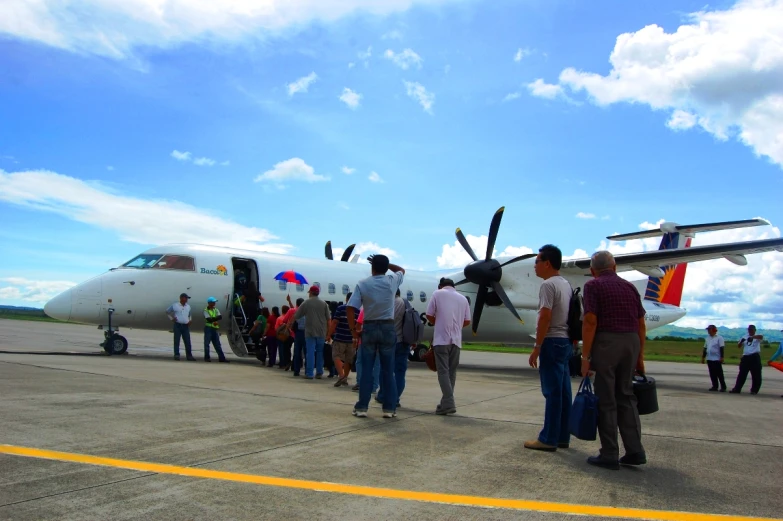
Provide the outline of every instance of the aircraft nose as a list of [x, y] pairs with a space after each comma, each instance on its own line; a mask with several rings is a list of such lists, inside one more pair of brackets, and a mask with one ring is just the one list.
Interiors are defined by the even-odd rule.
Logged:
[[50, 317], [58, 320], [67, 321], [70, 319], [72, 308], [72, 299], [71, 290], [66, 290], [46, 303], [44, 307], [44, 312]]

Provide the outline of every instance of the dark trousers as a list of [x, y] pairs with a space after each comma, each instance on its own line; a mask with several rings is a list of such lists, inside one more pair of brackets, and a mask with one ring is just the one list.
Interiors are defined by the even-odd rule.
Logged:
[[173, 327], [174, 339], [174, 356], [180, 356], [180, 352], [179, 348], [180, 344], [180, 338], [184, 342], [187, 358], [192, 358], [192, 351], [189, 327], [187, 324], [174, 323]]
[[751, 389], [751, 393], [755, 393], [759, 392], [762, 382], [762, 367], [760, 353], [757, 353], [741, 357], [738, 376], [734, 388], [737, 391], [741, 391], [747, 379], [748, 372], [750, 372], [752, 381]]
[[278, 341], [275, 335], [271, 335], [266, 336], [267, 343], [267, 347], [268, 361], [267, 366], [271, 367], [275, 365], [277, 354]]
[[440, 404], [441, 409], [456, 409], [454, 394], [457, 370], [459, 362], [461, 348], [453, 344], [450, 345], [437, 345], [433, 346], [434, 353], [436, 360], [436, 364], [438, 380], [442, 393]]
[[225, 360], [225, 356], [222, 350], [219, 334], [219, 330], [213, 327], [205, 326], [204, 331], [204, 360], [210, 360], [210, 343], [214, 345], [215, 350], [220, 360]]
[[598, 432], [601, 443], [600, 456], [606, 459], [617, 460], [619, 456], [619, 448], [617, 438], [618, 427], [627, 454], [635, 454], [644, 451], [641, 441], [641, 427], [632, 380], [640, 350], [640, 339], [637, 333], [614, 333], [598, 332], [595, 337], [592, 353], [592, 367], [595, 372], [595, 392], [598, 397]]
[[284, 367], [288, 366], [292, 364], [292, 355], [291, 351], [294, 343], [294, 335], [288, 337], [285, 341], [279, 343], [280, 367]]
[[306, 350], [306, 339], [304, 330], [296, 330], [295, 335], [294, 353], [292, 367], [294, 374], [298, 376], [300, 371], [304, 364], [304, 354]]
[[723, 369], [721, 361], [712, 361], [708, 360], [707, 362], [709, 373], [710, 378], [712, 383], [712, 388], [717, 389], [720, 383], [720, 388], [725, 390], [727, 386], [725, 382]]

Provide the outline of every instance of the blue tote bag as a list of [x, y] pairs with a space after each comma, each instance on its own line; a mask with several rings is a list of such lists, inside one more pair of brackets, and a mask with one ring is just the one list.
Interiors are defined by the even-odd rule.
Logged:
[[578, 439], [591, 441], [596, 440], [597, 434], [598, 408], [598, 398], [593, 392], [592, 385], [589, 376], [583, 378], [574, 401], [571, 411], [569, 421], [570, 433]]

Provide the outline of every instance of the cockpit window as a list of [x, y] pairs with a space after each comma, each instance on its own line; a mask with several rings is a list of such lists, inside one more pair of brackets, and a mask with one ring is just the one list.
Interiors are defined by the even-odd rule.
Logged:
[[122, 267], [136, 268], [141, 269], [147, 269], [153, 267], [158, 260], [163, 256], [159, 254], [141, 254], [136, 257], [130, 261], [122, 265]]
[[195, 271], [195, 265], [193, 257], [178, 255], [164, 255], [159, 261], [152, 266], [153, 269], [161, 269], [185, 271]]

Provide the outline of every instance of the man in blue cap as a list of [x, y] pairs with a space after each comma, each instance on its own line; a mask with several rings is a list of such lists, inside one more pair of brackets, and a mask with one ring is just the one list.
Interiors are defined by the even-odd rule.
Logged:
[[214, 347], [221, 363], [229, 363], [222, 350], [219, 334], [219, 321], [223, 318], [216, 306], [217, 300], [214, 296], [207, 299], [207, 307], [204, 311], [205, 324], [204, 335], [204, 362], [210, 362], [210, 343], [214, 344]]

